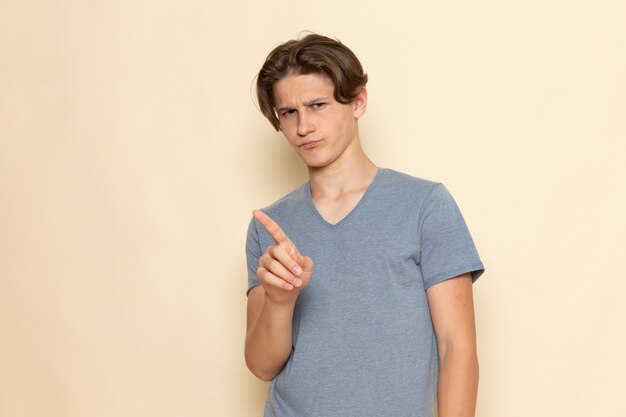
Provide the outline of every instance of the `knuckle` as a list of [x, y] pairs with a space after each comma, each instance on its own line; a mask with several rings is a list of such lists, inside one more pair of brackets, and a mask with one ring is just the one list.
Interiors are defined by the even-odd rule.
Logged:
[[259, 265], [263, 266], [269, 269], [269, 267], [271, 264], [274, 258], [267, 253], [264, 253], [259, 259]]
[[269, 255], [270, 255], [274, 258], [278, 257], [279, 255], [279, 253], [282, 248], [278, 245], [272, 245], [272, 246], [268, 248]]
[[269, 269], [273, 271], [277, 271], [279, 270], [281, 265], [280, 262], [275, 259], [272, 259], [269, 265]]
[[271, 283], [271, 274], [266, 270], [264, 271], [263, 271], [260, 277], [259, 276], [261, 282], [266, 285], [272, 284]]

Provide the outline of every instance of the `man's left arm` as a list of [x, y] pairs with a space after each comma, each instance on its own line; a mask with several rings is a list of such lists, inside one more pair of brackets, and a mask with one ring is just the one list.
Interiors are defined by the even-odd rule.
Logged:
[[427, 289], [427, 297], [438, 345], [439, 361], [439, 377], [437, 399], [439, 417], [474, 417], [478, 390], [479, 368], [477, 356], [471, 273], [467, 273], [438, 283]]

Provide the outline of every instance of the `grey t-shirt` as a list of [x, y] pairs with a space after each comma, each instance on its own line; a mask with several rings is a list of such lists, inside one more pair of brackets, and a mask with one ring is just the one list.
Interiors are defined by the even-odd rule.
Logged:
[[[425, 290], [446, 279], [471, 271], [473, 282], [485, 271], [459, 208], [443, 184], [411, 176], [386, 168], [379, 168], [375, 177], [358, 204], [344, 219], [333, 225], [320, 216], [313, 203], [308, 182], [263, 210], [277, 222], [302, 253], [314, 260], [313, 276], [309, 285], [301, 291], [293, 314], [293, 348], [285, 366], [270, 384], [264, 417], [433, 417], [438, 375], [437, 346]], [[246, 248], [249, 289], [260, 284], [256, 276], [259, 257], [273, 241], [261, 224], [252, 219], [248, 231]]]

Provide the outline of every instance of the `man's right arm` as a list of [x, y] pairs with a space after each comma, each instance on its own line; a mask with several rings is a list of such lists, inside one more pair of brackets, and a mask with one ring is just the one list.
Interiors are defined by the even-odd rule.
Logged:
[[248, 297], [247, 310], [247, 332], [245, 344], [245, 357], [247, 366], [253, 374], [263, 381], [270, 381], [282, 370], [291, 352], [292, 346], [292, 318], [296, 299], [280, 304], [273, 302], [267, 297], [263, 286], [257, 286], [250, 290]]
[[289, 357], [292, 347], [292, 323], [295, 304], [300, 291], [308, 285], [312, 275], [313, 262], [310, 257], [302, 256], [294, 244], [271, 218], [261, 211], [255, 210], [253, 215], [269, 233], [276, 244], [268, 247], [258, 261], [257, 277], [261, 285], [252, 288], [248, 294], [247, 315], [247, 327], [245, 345], [245, 358], [247, 366], [254, 375], [265, 381], [271, 380], [281, 371]]

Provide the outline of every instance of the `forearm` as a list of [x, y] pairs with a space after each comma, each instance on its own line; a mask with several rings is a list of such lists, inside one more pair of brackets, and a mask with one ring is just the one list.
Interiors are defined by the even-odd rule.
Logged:
[[245, 346], [245, 356], [247, 365], [253, 374], [264, 381], [268, 381], [274, 378], [284, 366], [291, 352], [292, 346], [292, 321], [295, 302], [280, 304], [274, 304], [266, 296], [258, 318], [246, 337]]
[[473, 347], [446, 348], [444, 353], [440, 355], [439, 368], [439, 378], [437, 399], [438, 405], [438, 417], [474, 417], [478, 390], [479, 368], [476, 352]]

